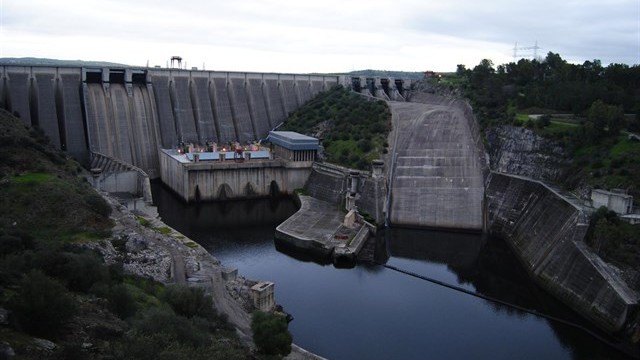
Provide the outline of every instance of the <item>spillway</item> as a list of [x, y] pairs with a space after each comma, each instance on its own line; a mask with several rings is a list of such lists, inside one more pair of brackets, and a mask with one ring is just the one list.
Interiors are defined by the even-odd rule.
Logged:
[[255, 125], [257, 134], [267, 134], [274, 126], [269, 117], [265, 103], [265, 98], [263, 94], [263, 87], [261, 79], [256, 78], [254, 79], [248, 79], [247, 89], [249, 102], [250, 102], [251, 116]]
[[28, 74], [20, 72], [8, 72], [6, 80], [7, 88], [7, 101], [14, 115], [18, 115], [26, 124], [31, 124], [29, 101], [30, 98], [29, 93], [29, 79]]
[[476, 145], [475, 139], [462, 103], [452, 103], [442, 98], [433, 97], [424, 99], [425, 103], [391, 103], [394, 122], [393, 146], [394, 150], [392, 169], [389, 220], [390, 224], [407, 226], [441, 228], [457, 230], [482, 231], [483, 226], [484, 173], [486, 164], [482, 161], [483, 153]]
[[265, 85], [264, 90], [264, 94], [267, 108], [271, 122], [271, 126], [274, 127], [281, 123], [286, 118], [286, 114], [283, 105], [283, 100], [281, 94], [279, 90], [279, 84], [277, 79], [266, 79], [264, 82]]
[[194, 115], [194, 107], [192, 103], [189, 88], [189, 81], [188, 74], [181, 74], [173, 77], [172, 85], [170, 91], [174, 114], [176, 119], [176, 127], [178, 134], [179, 141], [198, 143], [200, 141], [195, 124]]
[[232, 78], [229, 83], [230, 89], [230, 96], [237, 133], [237, 141], [244, 143], [257, 139], [257, 137], [254, 131], [253, 121], [250, 113], [248, 100], [246, 94], [244, 78]]
[[287, 80], [281, 80], [281, 88], [284, 107], [285, 112], [287, 115], [293, 111], [298, 108], [297, 98], [294, 85], [295, 85], [294, 80], [290, 80], [286, 79]]
[[55, 73], [47, 72], [35, 73], [35, 92], [33, 95], [35, 102], [35, 113], [34, 120], [36, 119], [38, 125], [48, 136], [52, 145], [60, 149], [60, 136], [57, 118], [56, 100], [55, 97], [56, 84]]
[[213, 94], [215, 109], [215, 115], [218, 122], [219, 138], [220, 143], [226, 143], [237, 139], [236, 131], [233, 119], [232, 111], [228, 93], [227, 80], [226, 78], [221, 78], [215, 77], [213, 80]]
[[199, 140], [201, 144], [207, 141], [218, 142], [218, 138], [217, 131], [215, 126], [209, 91], [209, 79], [206, 77], [193, 77], [191, 85], [191, 91], [192, 103], [194, 107], [194, 113], [196, 117], [196, 121], [200, 139]]
[[161, 146], [164, 148], [170, 148], [176, 146], [178, 141], [177, 136], [174, 117], [169, 90], [169, 76], [165, 75], [159, 75], [154, 78], [153, 86], [155, 99], [155, 103], [157, 108], [158, 124], [160, 129], [161, 141]]

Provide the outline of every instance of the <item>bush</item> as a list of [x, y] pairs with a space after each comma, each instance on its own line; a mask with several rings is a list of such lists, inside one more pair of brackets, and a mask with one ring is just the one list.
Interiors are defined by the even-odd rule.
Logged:
[[111, 206], [98, 194], [94, 192], [89, 193], [91, 194], [86, 195], [85, 200], [91, 210], [100, 215], [104, 217], [109, 217], [112, 211]]
[[372, 147], [370, 140], [366, 139], [368, 138], [363, 138], [358, 141], [357, 145], [359, 149], [366, 153], [370, 151]]
[[205, 318], [210, 318], [214, 315], [212, 298], [205, 294], [203, 288], [189, 287], [185, 285], [169, 285], [165, 288], [165, 292], [163, 298], [177, 314], [190, 318], [197, 316]]
[[97, 282], [109, 282], [109, 271], [98, 256], [92, 253], [86, 252], [78, 254], [67, 252], [45, 251], [41, 251], [37, 253], [35, 265], [48, 275], [55, 277], [66, 283], [70, 290], [86, 292]]
[[136, 314], [138, 307], [133, 296], [125, 284], [117, 284], [112, 287], [109, 292], [107, 296], [109, 302], [109, 306], [110, 310], [117, 314], [120, 318], [125, 319], [130, 317]]
[[539, 128], [544, 128], [550, 125], [551, 123], [551, 116], [547, 114], [544, 114], [538, 119], [537, 124]]
[[61, 283], [49, 277], [37, 270], [33, 270], [23, 277], [23, 279], [20, 284], [20, 288], [18, 292], [9, 302], [9, 307], [12, 311], [13, 321], [16, 326], [34, 335], [41, 336], [47, 336], [55, 334], [66, 321], [75, 314], [77, 306], [75, 300]]
[[261, 352], [267, 355], [279, 355], [284, 356], [288, 355], [291, 351], [292, 336], [288, 330], [288, 324], [286, 318], [282, 315], [267, 313], [258, 311], [253, 314], [251, 327], [253, 334], [253, 339], [256, 345]]
[[32, 237], [27, 234], [18, 232], [12, 232], [6, 233], [0, 230], [0, 257], [3, 256], [14, 253], [19, 253], [27, 249], [33, 249], [34, 245], [34, 241]]
[[207, 325], [207, 323], [202, 321], [198, 321], [197, 318], [190, 320], [184, 317], [176, 315], [171, 309], [165, 308], [152, 308], [143, 313], [133, 324], [133, 330], [137, 336], [161, 336], [167, 340], [176, 342], [193, 347], [202, 347], [210, 343]]

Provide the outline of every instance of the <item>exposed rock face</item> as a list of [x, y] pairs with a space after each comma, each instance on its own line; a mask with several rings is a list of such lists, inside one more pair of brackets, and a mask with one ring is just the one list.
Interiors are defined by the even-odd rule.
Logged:
[[538, 180], [549, 182], [558, 182], [563, 175], [563, 170], [567, 161], [563, 150], [557, 142], [539, 136], [527, 128], [508, 126], [491, 127], [485, 131], [490, 157], [490, 165], [492, 170], [498, 172], [524, 176]]

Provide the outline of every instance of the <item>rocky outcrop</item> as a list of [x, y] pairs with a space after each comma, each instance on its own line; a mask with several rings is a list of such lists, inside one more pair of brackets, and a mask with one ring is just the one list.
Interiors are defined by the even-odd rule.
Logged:
[[[157, 218], [140, 212], [134, 214], [114, 199], [103, 193], [106, 200], [111, 204], [113, 211], [111, 216], [115, 223], [111, 237], [102, 241], [89, 243], [85, 246], [101, 253], [106, 264], [122, 263], [124, 270], [128, 273], [144, 277], [148, 277], [165, 284], [174, 283], [203, 287], [212, 298], [217, 311], [227, 318], [243, 341], [252, 347], [251, 319], [250, 314], [255, 308], [251, 299], [250, 288], [258, 282], [237, 275], [237, 270], [224, 268], [220, 262], [205, 249], [180, 233], [169, 227]], [[285, 359], [323, 359], [313, 354], [309, 353], [293, 344], [291, 354]]]
[[506, 126], [488, 128], [485, 132], [490, 158], [490, 166], [493, 171], [529, 177], [533, 179], [551, 182], [558, 182], [563, 175], [563, 170], [567, 161], [562, 148], [557, 142], [537, 135], [532, 130], [521, 127]]

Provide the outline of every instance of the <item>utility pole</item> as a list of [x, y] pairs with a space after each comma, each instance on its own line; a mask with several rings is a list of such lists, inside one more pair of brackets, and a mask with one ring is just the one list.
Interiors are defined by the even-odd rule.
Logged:
[[[518, 51], [520, 50], [524, 50], [528, 51], [533, 50], [533, 59], [537, 59], [538, 57], [538, 50], [541, 49], [538, 45], [538, 43], [536, 39], [534, 46], [522, 47], [518, 47], [518, 43], [516, 42], [513, 49], [513, 62], [516, 63], [518, 59]], [[525, 56], [531, 56], [530, 53], [525, 53]]]

